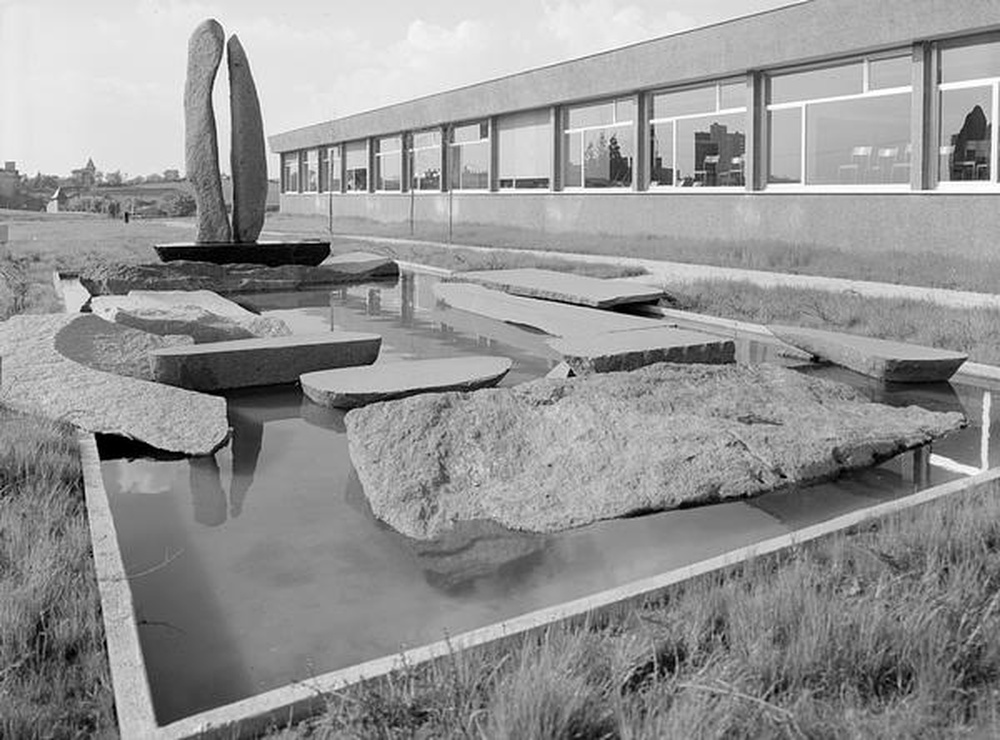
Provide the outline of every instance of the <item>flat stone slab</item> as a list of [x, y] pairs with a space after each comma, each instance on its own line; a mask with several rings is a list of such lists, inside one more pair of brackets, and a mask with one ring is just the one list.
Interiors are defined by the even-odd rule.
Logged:
[[161, 383], [197, 390], [215, 390], [296, 382], [300, 375], [319, 370], [371, 364], [378, 357], [382, 338], [375, 334], [342, 331], [208, 343], [184, 347], [165, 348], [151, 353], [154, 378]]
[[381, 363], [362, 368], [348, 368], [327, 370], [303, 374], [300, 378], [303, 391], [308, 398], [318, 404], [343, 409], [355, 408], [375, 402], [405, 397], [425, 392], [468, 391], [495, 385], [505, 376], [512, 366], [511, 359], [491, 356], [463, 356], [452, 358], [402, 361]]
[[453, 278], [458, 281], [474, 283], [515, 295], [598, 308], [602, 308], [639, 303], [654, 303], [665, 295], [664, 291], [632, 282], [612, 279], [602, 279], [557, 271], [533, 268], [477, 271], [458, 273]]
[[125, 296], [95, 296], [90, 299], [91, 312], [105, 319], [157, 335], [185, 335], [200, 343], [258, 337], [290, 335], [292, 331], [282, 320], [272, 317], [262, 317], [211, 291], [202, 290], [188, 291], [134, 291]]
[[917, 407], [896, 408], [869, 402], [850, 387], [772, 365], [685, 365], [662, 363], [627, 373], [596, 374], [563, 380], [542, 379], [507, 388], [484, 389], [473, 393], [425, 394], [351, 410], [345, 416], [350, 454], [374, 515], [410, 538], [437, 539], [461, 522], [489, 520], [514, 530], [552, 532], [611, 518], [754, 496], [773, 490], [833, 477], [846, 470], [871, 466], [966, 425], [964, 414], [931, 412]]
[[451, 307], [496, 320], [527, 327], [555, 336], [562, 337], [665, 326], [661, 320], [633, 316], [592, 308], [540, 300], [512, 295], [472, 283], [440, 282], [432, 286], [435, 298]]
[[929, 347], [803, 327], [768, 325], [768, 330], [778, 339], [820, 358], [848, 368], [856, 372], [885, 381], [921, 383], [943, 381], [951, 377], [968, 358], [967, 354]]
[[576, 375], [631, 370], [659, 362], [719, 364], [735, 362], [735, 344], [733, 340], [699, 332], [661, 325], [661, 327], [552, 339], [547, 343], [563, 356], [564, 360]]
[[399, 274], [398, 264], [390, 258], [384, 256], [362, 251], [354, 251], [329, 257], [323, 262], [323, 266], [333, 268], [344, 274], [362, 276], [366, 278], [376, 278], [393, 277]]
[[342, 269], [336, 265], [286, 265], [277, 267], [249, 264], [220, 265], [195, 261], [175, 261], [167, 263], [148, 263], [142, 264], [112, 263], [96, 264], [86, 267], [79, 275], [80, 282], [91, 295], [122, 295], [134, 290], [207, 290], [226, 295], [239, 293], [307, 290], [321, 286], [360, 282], [387, 277], [385, 267], [372, 265], [372, 272], [358, 272], [356, 264], [348, 269]]
[[171, 262], [180, 260], [206, 262], [219, 265], [240, 264], [251, 264], [275, 267], [287, 265], [304, 265], [317, 266], [329, 256], [330, 250], [329, 242], [311, 240], [294, 242], [272, 241], [261, 241], [250, 243], [198, 243], [184, 242], [160, 244], [153, 247], [162, 262]]
[[[97, 317], [77, 314], [14, 316], [0, 324], [0, 353], [3, 357], [2, 398], [5, 405], [18, 410], [70, 423], [89, 432], [117, 435], [141, 442], [164, 451], [195, 455], [211, 454], [227, 441], [229, 430], [224, 399], [94, 369], [91, 362], [117, 368], [118, 362], [114, 357], [102, 356], [101, 346], [94, 343], [95, 337], [137, 332], [105, 322]], [[94, 323], [106, 325], [104, 333]], [[85, 360], [87, 365], [66, 355]]]

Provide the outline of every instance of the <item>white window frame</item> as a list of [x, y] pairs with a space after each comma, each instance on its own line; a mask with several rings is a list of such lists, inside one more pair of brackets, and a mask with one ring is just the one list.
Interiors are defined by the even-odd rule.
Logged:
[[[508, 194], [550, 193], [554, 191], [556, 178], [553, 169], [552, 142], [555, 130], [558, 123], [553, 117], [552, 108], [536, 108], [505, 113], [498, 117], [496, 130], [497, 164], [496, 183], [497, 193]], [[543, 111], [548, 116], [549, 155], [547, 160], [548, 178], [548, 183], [547, 187], [531, 188], [519, 188], [516, 184], [518, 180], [528, 180], [537, 178], [504, 178], [500, 168], [500, 160], [502, 153], [500, 149], [501, 133], [500, 125], [503, 119], [511, 118], [530, 113], [537, 113]], [[509, 187], [503, 187], [500, 182], [505, 179], [510, 179], [514, 184]]]
[[[282, 192], [285, 194], [301, 192], [299, 188], [299, 155], [297, 150], [292, 152], [286, 152], [282, 153], [282, 181], [283, 188]], [[294, 189], [289, 187], [289, 177], [293, 172], [295, 176], [296, 186]]]
[[[443, 169], [447, 166], [447, 189], [454, 192], [465, 193], [479, 193], [490, 192], [490, 185], [493, 173], [492, 160], [492, 140], [490, 136], [488, 119], [478, 119], [454, 124], [448, 126], [447, 135], [447, 161], [443, 163]], [[455, 149], [467, 146], [482, 146], [485, 142], [487, 153], [487, 186], [480, 188], [462, 188], [460, 182], [459, 187], [455, 187], [451, 174], [451, 165]], [[452, 138], [456, 129], [463, 128], [471, 126], [486, 127], [487, 132], [486, 136], [473, 141], [453, 142]]]
[[[564, 106], [563, 118], [560, 122], [561, 152], [559, 165], [561, 178], [564, 184], [567, 161], [566, 136], [576, 133], [584, 134], [591, 131], [625, 128], [631, 130], [635, 135], [636, 127], [636, 117], [639, 111], [639, 102], [634, 95], [621, 95], [613, 97]], [[611, 104], [613, 123], [571, 128], [565, 127], [570, 109], [596, 106], [604, 104]], [[626, 187], [585, 187], [586, 178], [584, 172], [585, 136], [581, 136], [580, 152], [580, 186], [562, 186], [562, 192], [575, 193], [634, 193], [637, 174], [636, 155], [633, 151], [630, 185]], [[618, 101], [630, 101], [633, 105], [633, 117], [626, 121], [617, 121], [617, 105]], [[633, 143], [634, 148], [638, 149], [638, 142]]]
[[[368, 194], [372, 186], [372, 177], [370, 157], [370, 151], [371, 145], [369, 139], [357, 139], [349, 142], [345, 142], [343, 154], [344, 161], [343, 174], [344, 172], [343, 192], [350, 195]], [[366, 172], [366, 187], [363, 189], [352, 189], [347, 186], [351, 180], [349, 173], [362, 168], [349, 168], [347, 165], [348, 148], [350, 144], [356, 144], [360, 142], [364, 144], [364, 159], [365, 163], [364, 168]]]
[[940, 133], [938, 140], [930, 143], [935, 154], [934, 165], [934, 176], [938, 190], [949, 192], [992, 192], [1000, 190], [998, 159], [998, 127], [997, 123], [1000, 112], [1000, 76], [936, 84], [933, 88], [935, 108], [940, 119], [941, 93], [953, 90], [987, 88], [991, 90], [990, 126], [991, 130], [991, 179], [982, 181], [972, 180], [953, 181], [940, 179]]
[[[745, 123], [749, 124], [749, 109], [746, 104], [740, 107], [722, 108], [722, 87], [738, 83], [746, 83], [746, 79], [724, 79], [708, 85], [689, 86], [681, 88], [657, 90], [647, 95], [651, 111], [653, 98], [657, 95], [683, 92], [715, 86], [715, 110], [692, 114], [654, 118], [649, 119], [650, 128], [655, 124], [668, 123], [673, 124], [671, 147], [674, 166], [674, 178], [676, 182], [677, 142], [677, 122], [708, 117], [714, 115], [730, 115], [742, 113], [745, 117]], [[647, 191], [659, 193], [676, 193], [687, 194], [703, 192], [708, 190], [714, 193], [746, 192], [746, 157], [748, 153], [745, 139], [744, 154], [744, 184], [740, 185], [684, 187], [676, 184], [664, 185], [652, 182], [651, 175], [648, 179]], [[647, 162], [647, 168], [652, 164]]]
[[[812, 193], [831, 192], [911, 192], [910, 183], [886, 183], [810, 184], [806, 183], [807, 143], [807, 108], [811, 105], [908, 94], [912, 97], [914, 93], [912, 84], [888, 88], [870, 88], [870, 64], [877, 61], [911, 55], [910, 49], [895, 49], [858, 58], [844, 59], [826, 64], [790, 69], [769, 73], [769, 77], [775, 77], [827, 68], [845, 66], [862, 61], [862, 91], [858, 93], [812, 98], [782, 103], [766, 103], [763, 110], [764, 119], [771, 111], [800, 109], [800, 166], [798, 183], [773, 183], [768, 181], [770, 177], [770, 143], [767, 147], [768, 155], [767, 161], [762, 162], [766, 172], [763, 192], [808, 192]], [[767, 136], [769, 143], [771, 133], [768, 127]]]
[[[442, 152], [443, 135], [440, 129], [424, 129], [407, 133], [405, 150], [406, 158], [406, 167], [408, 178], [408, 191], [418, 195], [440, 193], [445, 180], [444, 171], [444, 158]], [[419, 188], [414, 185], [415, 174], [414, 167], [417, 152], [424, 152], [426, 151], [435, 151], [437, 155], [439, 174], [438, 186], [434, 188]], [[437, 133], [437, 143], [432, 145], [414, 146], [414, 137], [418, 135]]]
[[[301, 184], [301, 192], [313, 194], [319, 192], [319, 148], [311, 148], [304, 151], [304, 156], [300, 178], [305, 180]], [[315, 158], [316, 188], [309, 189], [310, 158], [312, 154]]]
[[[375, 139], [374, 165], [373, 182], [375, 192], [385, 194], [396, 194], [404, 192], [406, 183], [405, 179], [404, 156], [406, 151], [404, 133], [380, 136]], [[399, 187], [392, 189], [381, 187], [381, 181], [385, 179], [382, 174], [382, 161], [393, 156], [398, 157], [399, 169]], [[383, 151], [382, 146], [383, 141], [397, 139], [399, 143], [398, 149]]]

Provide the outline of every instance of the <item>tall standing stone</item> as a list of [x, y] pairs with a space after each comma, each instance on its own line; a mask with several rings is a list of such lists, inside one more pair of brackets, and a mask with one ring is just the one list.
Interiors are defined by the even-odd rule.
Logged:
[[237, 36], [233, 35], [228, 41], [227, 54], [230, 90], [231, 136], [231, 168], [233, 183], [233, 209], [232, 228], [234, 240], [239, 243], [256, 243], [264, 222], [268, 186], [267, 175], [265, 141], [259, 101], [247, 57]]
[[223, 197], [218, 161], [218, 143], [212, 99], [212, 91], [217, 70], [221, 61], [225, 36], [221, 25], [212, 18], [200, 24], [193, 32], [189, 42], [188, 65], [184, 99], [185, 117], [185, 147], [187, 176], [194, 188], [198, 217], [197, 242], [231, 242], [231, 232]]

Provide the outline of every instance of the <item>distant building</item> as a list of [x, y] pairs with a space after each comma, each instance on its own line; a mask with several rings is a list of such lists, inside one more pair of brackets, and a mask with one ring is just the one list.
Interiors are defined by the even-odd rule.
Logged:
[[166, 169], [163, 173], [164, 180], [171, 182], [180, 181], [180, 174], [179, 170], [175, 169]]
[[271, 135], [270, 147], [280, 158], [282, 212], [329, 214], [342, 230], [383, 234], [386, 226], [408, 226], [409, 233], [442, 236], [458, 228], [468, 243], [538, 245], [606, 237], [714, 249], [737, 243], [752, 251], [762, 245], [876, 252], [944, 253], [967, 256], [995, 255], [1000, 219], [1000, 0], [813, 0]]
[[96, 180], [96, 174], [97, 170], [92, 158], [89, 158], [86, 164], [83, 168], [72, 170], [71, 175], [75, 184], [84, 189], [88, 189], [94, 187]]
[[16, 168], [16, 161], [5, 161], [3, 169], [0, 172], [0, 199], [13, 199], [17, 193], [18, 187], [20, 180], [20, 175]]

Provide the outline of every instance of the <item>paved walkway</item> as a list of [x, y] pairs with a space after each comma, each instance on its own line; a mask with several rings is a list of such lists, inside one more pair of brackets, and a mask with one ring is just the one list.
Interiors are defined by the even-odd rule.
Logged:
[[[932, 302], [942, 306], [960, 308], [1000, 308], [1000, 295], [878, 282], [781, 273], [616, 256], [545, 250], [518, 250], [513, 251], [530, 251], [541, 256], [574, 260], [593, 263], [612, 263], [643, 268], [650, 274], [626, 279], [650, 284], [675, 283], [688, 283], [703, 279], [743, 281], [763, 287], [782, 287], [815, 289], [833, 292], [848, 293], [869, 297], [907, 299]], [[408, 245], [419, 245], [486, 252], [494, 249], [488, 247], [386, 237], [345, 234], [334, 234], [333, 238], [348, 239], [360, 242]], [[268, 236], [277, 237], [290, 236], [279, 232], [265, 232]]]

